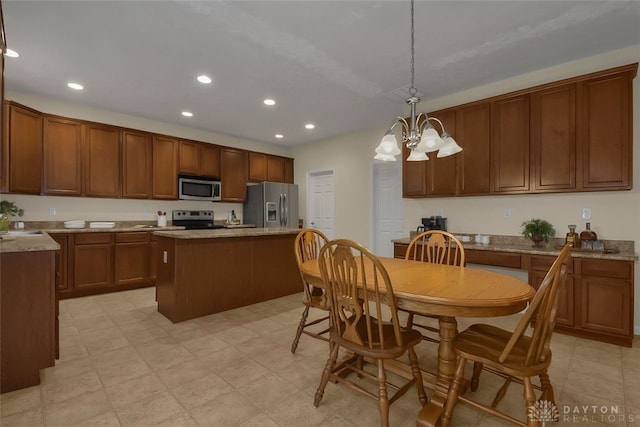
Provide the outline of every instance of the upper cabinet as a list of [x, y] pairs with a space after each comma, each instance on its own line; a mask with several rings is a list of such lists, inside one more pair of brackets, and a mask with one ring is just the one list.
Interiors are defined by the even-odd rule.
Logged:
[[193, 141], [187, 141], [181, 140], [179, 143], [179, 172], [182, 174], [212, 177], [216, 178], [220, 176], [220, 147], [210, 144]]
[[248, 169], [248, 177], [249, 181], [256, 182], [261, 182], [267, 180], [267, 155], [262, 153], [250, 152], [248, 154], [249, 158]]
[[3, 132], [2, 155], [3, 190], [16, 193], [35, 194], [40, 194], [42, 181], [42, 158], [43, 154], [42, 137], [42, 116], [39, 112], [7, 102], [4, 106], [6, 120], [4, 121], [5, 128]]
[[125, 129], [122, 132], [122, 197], [127, 198], [151, 198], [152, 192], [152, 139], [151, 134]]
[[109, 197], [116, 198], [120, 196], [120, 128], [91, 123], [83, 125], [84, 131], [84, 194], [88, 196], [105, 197]]
[[152, 197], [155, 199], [162, 199], [173, 200], [177, 199], [177, 177], [178, 155], [178, 140], [173, 138], [155, 135], [153, 139], [152, 184]]
[[244, 202], [246, 199], [246, 187], [248, 180], [248, 152], [243, 150], [224, 147], [221, 150], [221, 195], [222, 201], [229, 202]]
[[293, 159], [261, 153], [249, 152], [248, 180], [252, 182], [263, 182], [261, 181], [278, 182], [293, 183]]
[[451, 108], [429, 114], [443, 122], [463, 150], [445, 165], [434, 153], [427, 162], [406, 162], [407, 151], [403, 151], [403, 197], [423, 197], [595, 191], [632, 189], [632, 81], [637, 71], [638, 63], [560, 81]]
[[294, 159], [290, 158], [285, 158], [284, 163], [285, 161], [284, 168], [284, 182], [287, 183], [293, 184], [294, 182]]
[[43, 194], [55, 195], [78, 196], [83, 194], [82, 165], [82, 125], [79, 121], [51, 116], [44, 116], [44, 171]]

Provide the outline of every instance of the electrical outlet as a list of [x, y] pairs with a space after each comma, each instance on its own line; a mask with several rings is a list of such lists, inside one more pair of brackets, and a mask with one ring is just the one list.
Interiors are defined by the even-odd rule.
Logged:
[[582, 209], [582, 219], [585, 220], [590, 220], [591, 218], [591, 208], [589, 207]]
[[50, 208], [49, 211], [49, 215], [51, 216], [55, 216], [57, 213], [56, 208]]
[[504, 208], [503, 213], [504, 218], [510, 218], [512, 216], [511, 209], [509, 208]]

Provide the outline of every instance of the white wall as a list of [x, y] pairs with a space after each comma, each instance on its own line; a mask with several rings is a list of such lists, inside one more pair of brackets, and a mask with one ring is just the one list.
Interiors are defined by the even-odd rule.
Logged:
[[[228, 212], [234, 209], [238, 217], [242, 220], [242, 204], [234, 203], [183, 201], [173, 201], [117, 199], [2, 194], [0, 197], [13, 201], [21, 208], [25, 210], [25, 214], [21, 219], [25, 221], [59, 221], [81, 219], [89, 221], [106, 220], [124, 221], [134, 220], [147, 221], [156, 219], [156, 212], [160, 210], [170, 212], [175, 209], [201, 209], [214, 210], [216, 220], [226, 219]], [[274, 145], [236, 138], [177, 125], [64, 102], [23, 93], [9, 92], [4, 95], [7, 100], [12, 100], [45, 113], [92, 121], [211, 143], [289, 157], [291, 153], [288, 147]], [[56, 208], [56, 216], [49, 215], [50, 208]]]
[[[585, 227], [580, 215], [583, 207], [592, 207], [592, 227], [602, 239], [635, 240], [636, 248], [640, 248], [640, 175], [637, 171], [640, 164], [640, 79], [634, 79], [634, 108], [633, 119], [635, 132], [633, 139], [635, 172], [632, 191], [537, 195], [527, 195], [421, 199], [403, 199], [405, 216], [404, 228], [407, 233], [420, 224], [420, 218], [437, 214], [435, 209], [442, 209], [444, 216], [449, 218], [448, 229], [455, 232], [519, 235], [522, 221], [535, 217], [545, 218], [555, 226], [559, 236], [563, 236], [569, 224], [578, 224], [578, 231]], [[370, 172], [374, 150], [387, 127], [380, 127], [294, 148], [293, 153], [296, 160], [295, 181], [301, 186], [301, 200], [305, 199], [305, 187], [307, 172], [332, 168], [335, 172], [336, 202], [336, 235], [354, 239], [366, 245], [371, 245]], [[418, 111], [432, 111], [558, 80], [640, 61], [640, 45], [581, 60], [559, 65], [488, 85], [460, 92], [450, 96], [421, 103]], [[636, 334], [640, 334], [640, 286], [635, 293], [635, 316]], [[503, 210], [506, 206], [512, 210], [512, 218], [503, 218]], [[305, 217], [305, 207], [301, 201], [300, 216]], [[635, 274], [640, 282], [640, 270], [636, 262]]]

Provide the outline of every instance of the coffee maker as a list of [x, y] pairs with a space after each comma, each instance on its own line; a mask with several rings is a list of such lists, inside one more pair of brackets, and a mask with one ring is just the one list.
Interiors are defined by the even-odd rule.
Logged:
[[447, 229], [446, 223], [448, 219], [440, 216], [432, 216], [430, 217], [422, 218], [422, 225], [418, 226], [417, 231], [419, 232], [433, 230], [439, 230], [446, 231]]

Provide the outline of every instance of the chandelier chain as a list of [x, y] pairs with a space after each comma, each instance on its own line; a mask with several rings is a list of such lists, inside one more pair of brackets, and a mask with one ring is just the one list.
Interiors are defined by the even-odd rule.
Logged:
[[416, 95], [417, 91], [414, 85], [415, 75], [414, 58], [415, 54], [415, 50], [414, 46], [415, 44], [414, 27], [414, 0], [411, 0], [411, 86], [409, 92], [412, 97]]

